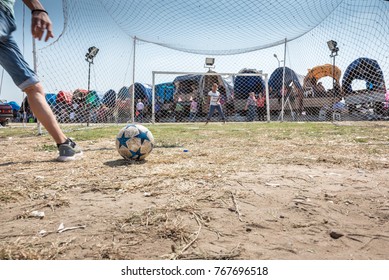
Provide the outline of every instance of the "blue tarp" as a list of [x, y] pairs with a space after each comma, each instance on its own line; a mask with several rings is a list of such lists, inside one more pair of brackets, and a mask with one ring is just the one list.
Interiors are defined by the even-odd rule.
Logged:
[[163, 84], [159, 84], [155, 85], [155, 88], [156, 96], [162, 103], [169, 102], [173, 101], [174, 91], [175, 91], [174, 84], [175, 83], [161, 83]]
[[[271, 88], [271, 92], [274, 97], [275, 96], [281, 96], [281, 92], [283, 81], [283, 74], [284, 68], [280, 67], [273, 71], [273, 72], [270, 76], [268, 83], [269, 87], [269, 92]], [[302, 89], [299, 79], [296, 73], [291, 69], [287, 67], [285, 67], [285, 85], [288, 86], [293, 82], [297, 88]]]
[[[146, 97], [149, 102], [151, 102], [152, 94], [152, 90], [151, 86], [147, 84], [135, 83], [134, 95], [135, 103], [136, 103], [138, 99], [144, 100]], [[122, 87], [119, 91], [117, 97], [118, 100], [122, 100], [131, 99], [131, 96], [132, 86], [128, 87]]]
[[384, 76], [382, 71], [377, 61], [369, 58], [362, 57], [353, 61], [347, 68], [344, 74], [342, 81], [342, 86], [343, 94], [348, 94], [352, 93], [352, 88], [351, 84], [354, 79], [366, 80], [366, 89], [379, 90], [385, 90], [385, 85]]
[[56, 94], [52, 93], [46, 93], [45, 97], [47, 102], [50, 106], [55, 106], [56, 104]]
[[18, 105], [15, 101], [12, 101], [7, 103], [8, 104], [12, 107], [13, 110], [19, 111], [20, 109], [20, 105]]
[[[257, 94], [264, 91], [265, 89], [265, 83], [261, 77], [262, 76], [236, 76], [234, 82], [234, 97], [237, 99], [247, 99], [248, 97], [250, 92], [254, 92]], [[251, 69], [244, 69], [239, 72], [240, 73], [251, 73], [256, 74], [259, 72], [258, 71]]]
[[116, 93], [113, 89], [109, 89], [104, 95], [102, 100], [103, 104], [110, 108], [113, 108], [115, 106], [116, 102]]

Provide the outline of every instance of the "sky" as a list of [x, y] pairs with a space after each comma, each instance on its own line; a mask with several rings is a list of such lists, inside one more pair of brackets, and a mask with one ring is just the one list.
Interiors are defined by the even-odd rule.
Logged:
[[[216, 58], [215, 72], [237, 72], [244, 68], [254, 68], [270, 75], [279, 65], [274, 53], [298, 74], [305, 75], [309, 69], [317, 65], [333, 63], [326, 43], [329, 39], [337, 41], [340, 49], [339, 54], [336, 58], [336, 65], [344, 72], [349, 64], [359, 57], [368, 57], [377, 60], [384, 72], [386, 78], [389, 78], [389, 40], [389, 3], [381, 0], [319, 0], [315, 1], [301, 0], [268, 1], [260, 0], [224, 0], [172, 1], [149, 0], [146, 5], [140, 0], [127, 1], [123, 0], [108, 1], [98, 0], [67, 0], [69, 14], [65, 31], [59, 39], [59, 35], [64, 31], [64, 19], [61, 0], [40, 0], [48, 12], [53, 23], [55, 38], [48, 43], [38, 42], [38, 74], [47, 92], [55, 92], [87, 87], [88, 75], [88, 65], [83, 58], [89, 46], [97, 46], [100, 50], [91, 68], [91, 85], [93, 89], [104, 92], [111, 88], [117, 91], [123, 86], [132, 85], [133, 53], [133, 36], [149, 41], [179, 49], [214, 49], [217, 53], [207, 54], [194, 54], [175, 50], [143, 41], [136, 41], [135, 82], [152, 84], [152, 71], [205, 72], [204, 59], [209, 56]], [[23, 45], [23, 4], [21, 0], [16, 0], [15, 11], [18, 28], [14, 35], [28, 62], [32, 65], [32, 40], [30, 30], [30, 12], [26, 8], [26, 15]], [[8, 74], [4, 73], [0, 99], [21, 102], [23, 95], [20, 90], [14, 85]], [[234, 53], [245, 48], [259, 50], [233, 55], [219, 51], [231, 49]], [[158, 75], [156, 83], [167, 82], [175, 78], [171, 75]], [[292, 4], [297, 2], [310, 4], [297, 11]], [[329, 89], [332, 85], [332, 78], [323, 78], [324, 86]], [[279, 42], [284, 36], [289, 38], [286, 47], [286, 60], [284, 56], [285, 44]], [[237, 16], [248, 17], [251, 24], [237, 20]], [[202, 13], [202, 6], [207, 4], [207, 11], [217, 11], [213, 14]], [[242, 6], [239, 12], [230, 7], [227, 3]], [[235, 27], [244, 33], [240, 34], [232, 32]], [[279, 6], [269, 12], [271, 3]], [[248, 7], [251, 2], [256, 11], [251, 11]], [[354, 81], [358, 85], [364, 87], [363, 81]], [[279, 43], [266, 48], [274, 40]], [[184, 4], [198, 5], [190, 8]], [[175, 10], [166, 4], [174, 4]], [[303, 36], [295, 38], [299, 31]]]

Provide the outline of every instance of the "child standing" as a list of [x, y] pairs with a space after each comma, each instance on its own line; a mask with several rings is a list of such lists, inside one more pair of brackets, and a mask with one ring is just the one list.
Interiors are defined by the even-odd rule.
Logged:
[[262, 91], [261, 93], [260, 91], [258, 98], [257, 99], [257, 110], [259, 121], [265, 121], [266, 119], [266, 105], [265, 107], [266, 98]]
[[190, 105], [190, 112], [189, 119], [191, 122], [195, 120], [197, 113], [198, 109], [198, 105], [197, 98], [193, 98]]
[[257, 108], [255, 94], [254, 92], [250, 92], [246, 103], [245, 110], [246, 112], [247, 110], [246, 117], [247, 121], [250, 122], [254, 121], [256, 113], [256, 106]]

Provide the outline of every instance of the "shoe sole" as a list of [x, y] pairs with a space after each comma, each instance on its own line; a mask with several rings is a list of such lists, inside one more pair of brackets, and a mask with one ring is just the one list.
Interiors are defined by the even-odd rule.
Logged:
[[82, 157], [83, 156], [83, 152], [82, 151], [79, 153], [77, 153], [73, 156], [59, 156], [57, 159], [57, 161], [61, 162], [65, 162], [72, 161], [76, 160]]

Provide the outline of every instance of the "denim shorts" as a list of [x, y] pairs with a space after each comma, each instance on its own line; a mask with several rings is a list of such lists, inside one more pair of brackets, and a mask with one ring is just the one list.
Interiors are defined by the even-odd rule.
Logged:
[[22, 90], [25, 90], [26, 88], [39, 82], [38, 78], [34, 71], [30, 68], [28, 64], [24, 59], [11, 33], [16, 30], [15, 20], [11, 12], [7, 10], [0, 7], [0, 65], [6, 70], [13, 80], [16, 85]]

